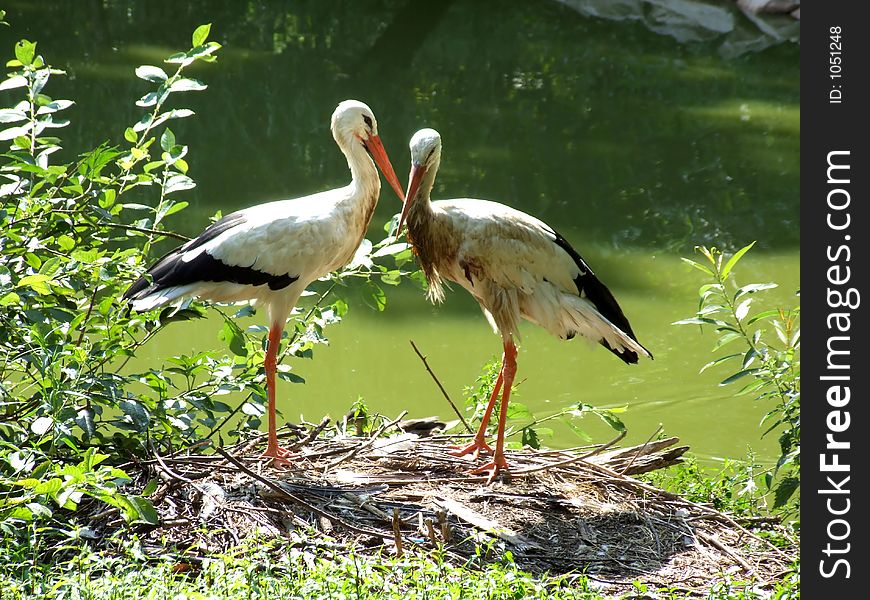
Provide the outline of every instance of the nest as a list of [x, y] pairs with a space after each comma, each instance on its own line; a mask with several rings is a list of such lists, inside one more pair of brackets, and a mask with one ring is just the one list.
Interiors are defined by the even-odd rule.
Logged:
[[727, 515], [649, 485], [632, 476], [678, 463], [686, 449], [673, 437], [627, 448], [614, 447], [618, 439], [605, 445], [565, 450], [507, 450], [511, 470], [487, 486], [485, 476], [470, 475], [470, 468], [482, 462], [450, 455], [451, 448], [464, 436], [430, 435], [428, 430], [402, 431], [399, 419], [384, 424], [368, 436], [350, 436], [324, 419], [319, 425], [290, 431], [296, 442], [288, 446], [301, 454], [289, 471], [266, 466], [258, 456], [264, 442], [260, 436], [210, 454], [178, 453], [140, 464], [142, 480], [158, 476], [163, 483], [151, 497], [161, 521], [143, 536], [155, 555], [174, 549], [191, 566], [210, 554], [226, 552], [253, 538], [273, 537], [283, 541], [277, 547], [330, 556], [352, 550], [358, 554], [437, 552], [457, 564], [473, 565], [481, 557], [495, 559], [509, 549], [518, 568], [537, 574], [581, 573], [603, 587], [623, 591], [635, 581], [700, 594], [724, 578], [749, 582], [762, 590], [787, 574], [793, 559]]

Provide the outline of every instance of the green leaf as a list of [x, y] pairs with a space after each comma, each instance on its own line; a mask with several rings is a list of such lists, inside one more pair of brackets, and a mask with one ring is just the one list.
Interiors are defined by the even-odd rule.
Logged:
[[61, 234], [57, 239], [58, 245], [62, 251], [67, 252], [71, 250], [75, 247], [75, 240], [69, 236], [65, 234]]
[[157, 478], [151, 478], [147, 483], [143, 489], [141, 493], [141, 497], [146, 497], [151, 495], [157, 490], [159, 482]]
[[747, 315], [749, 311], [750, 306], [754, 298], [748, 298], [740, 303], [735, 310], [735, 316], [738, 321], [742, 321]]
[[612, 411], [606, 410], [595, 410], [595, 412], [599, 417], [603, 421], [613, 429], [618, 432], [622, 432], [626, 430], [626, 426]]
[[732, 269], [746, 252], [752, 248], [756, 242], [754, 241], [733, 254], [731, 258], [726, 263], [721, 272], [721, 279], [725, 281]]
[[376, 258], [384, 256], [393, 255], [397, 254], [410, 248], [409, 244], [403, 242], [397, 243], [390, 244], [379, 249], [371, 255], [371, 258]]
[[740, 353], [733, 354], [718, 358], [706, 364], [700, 369], [699, 373], [702, 373], [709, 368], [727, 361], [737, 357], [744, 356]]
[[135, 513], [133, 517], [133, 521], [142, 522], [152, 525], [159, 525], [159, 517], [151, 502], [144, 498], [137, 496], [126, 496], [126, 499], [134, 509]]
[[46, 295], [50, 294], [50, 289], [46, 283], [51, 279], [49, 276], [41, 274], [36, 274], [27, 276], [20, 279], [17, 287], [29, 287], [39, 294], [42, 295]]
[[749, 294], [764, 290], [771, 289], [778, 287], [778, 285], [774, 283], [761, 283], [759, 284], [748, 284], [740, 288], [735, 292], [734, 299], [735, 301], [745, 294]]
[[175, 81], [170, 85], [169, 90], [171, 92], [196, 91], [201, 91], [207, 89], [207, 85], [198, 80], [190, 78], [182, 78]]
[[730, 376], [724, 380], [719, 383], [720, 386], [724, 386], [734, 382], [748, 375], [755, 374], [758, 370], [757, 368], [752, 368], [748, 369], [744, 369]]
[[52, 478], [47, 481], [42, 482], [32, 489], [33, 493], [51, 495], [56, 494], [63, 486], [63, 480], [59, 478]]
[[37, 435], [42, 435], [49, 431], [52, 427], [54, 423], [54, 419], [49, 416], [41, 416], [36, 419], [32, 422], [30, 427], [31, 431]]
[[132, 400], [124, 400], [119, 403], [119, 407], [129, 419], [132, 424], [140, 431], [146, 431], [150, 422], [150, 418], [147, 411], [141, 402]]
[[170, 119], [175, 118], [184, 118], [195, 115], [195, 111], [184, 108], [180, 109], [174, 109], [170, 111], [163, 116]]
[[681, 257], [681, 260], [686, 263], [712, 277], [716, 276], [711, 269], [697, 262], [687, 258]]
[[52, 515], [52, 511], [48, 507], [44, 505], [39, 503], [33, 502], [26, 505], [27, 509], [29, 509], [34, 517], [39, 518], [50, 518]]
[[674, 325], [710, 325], [721, 326], [725, 325], [724, 321], [716, 319], [705, 318], [701, 317], [691, 317], [693, 318], [684, 319], [671, 323]]
[[242, 405], [241, 412], [249, 416], [258, 417], [262, 417], [265, 413], [265, 409], [262, 404], [251, 402], [246, 402]]
[[774, 508], [778, 508], [784, 506], [795, 492], [800, 486], [800, 479], [797, 477], [786, 477], [777, 484], [775, 492]]
[[70, 100], [54, 100], [45, 105], [40, 107], [37, 112], [38, 115], [47, 114], [53, 113], [59, 111], [64, 110], [74, 104], [74, 102]]
[[223, 327], [219, 333], [219, 339], [225, 342], [233, 354], [242, 357], [247, 356], [246, 339], [244, 334], [234, 321], [225, 318]]
[[160, 145], [163, 150], [168, 151], [174, 146], [176, 145], [176, 139], [174, 134], [168, 126], [164, 131], [160, 138]]
[[772, 317], [779, 317], [781, 312], [777, 309], [770, 310], [764, 311], [755, 315], [748, 320], [746, 324], [750, 325], [756, 322], [764, 319], [768, 319]]
[[135, 69], [135, 74], [140, 78], [150, 82], [161, 83], [167, 80], [168, 78], [167, 74], [159, 67], [150, 65], [141, 65]]
[[0, 123], [7, 123], [18, 122], [27, 119], [27, 115], [22, 111], [15, 109], [0, 109]]
[[124, 133], [124, 136], [127, 141], [133, 143], [137, 142], [138, 138], [138, 133], [131, 127], [127, 127]]
[[4, 295], [0, 297], [0, 306], [6, 306], [20, 302], [20, 296], [14, 292], [9, 292]]
[[5, 90], [18, 88], [27, 86], [28, 82], [27, 78], [23, 76], [19, 75], [15, 75], [8, 78], [2, 82], [0, 82], [0, 91]]
[[526, 427], [522, 429], [522, 446], [528, 446], [534, 449], [540, 449], [540, 442], [538, 434], [535, 429], [530, 427]]
[[177, 310], [173, 307], [168, 307], [162, 310], [158, 318], [159, 322], [164, 325], [172, 322], [181, 321], [186, 321], [196, 319], [205, 318], [206, 314], [203, 310], [197, 307], [190, 306], [190, 307]]
[[739, 339], [743, 339], [744, 336], [738, 332], [732, 331], [728, 331], [719, 336], [715, 344], [713, 351], [715, 351], [733, 341]]
[[188, 176], [180, 174], [176, 174], [169, 176], [164, 187], [164, 193], [168, 194], [189, 189], [196, 187], [196, 183]]
[[382, 311], [385, 309], [387, 300], [384, 291], [376, 284], [370, 280], [366, 280], [366, 286], [368, 293], [363, 298], [365, 303], [369, 306], [378, 311]]
[[210, 33], [211, 23], [198, 26], [194, 31], [192, 35], [192, 47], [195, 48], [203, 45], [206, 41]]
[[82, 429], [88, 438], [93, 438], [96, 434], [96, 428], [94, 420], [95, 413], [93, 408], [86, 407], [79, 410], [75, 419], [76, 424]]
[[35, 56], [36, 44], [35, 42], [31, 42], [25, 39], [22, 39], [15, 44], [15, 48], [14, 50], [16, 58], [22, 65], [27, 66], [31, 65]]

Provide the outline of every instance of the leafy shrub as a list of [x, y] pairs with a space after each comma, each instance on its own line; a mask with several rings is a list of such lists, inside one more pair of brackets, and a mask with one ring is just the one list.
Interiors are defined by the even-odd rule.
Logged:
[[[179, 196], [195, 186], [185, 159], [189, 151], [168, 126], [173, 120], [192, 117], [194, 112], [177, 104], [186, 93], [206, 90], [207, 84], [186, 75], [193, 63], [214, 62], [220, 44], [209, 40], [210, 24], [195, 29], [190, 50], [167, 57], [164, 67], [143, 64], [134, 73], [151, 87], [135, 104], [142, 109], [141, 118], [124, 130], [122, 147], [104, 143], [65, 164], [52, 163], [63, 142], [54, 134], [70, 123], [64, 116], [75, 102], [49, 97], [49, 84], [64, 72], [50, 66], [28, 39], [19, 41], [0, 90], [19, 95], [12, 106], [0, 109], [0, 141], [10, 144], [0, 164], [0, 250], [4, 259], [0, 269], [0, 525], [8, 533], [21, 532], [21, 522], [56, 517], [52, 508], [75, 512], [81, 501], [92, 498], [116, 507], [127, 521], [155, 522], [156, 514], [147, 499], [121, 491], [129, 478], [118, 466], [125, 459], [175, 451], [210, 438], [237, 437], [243, 429], [258, 427], [265, 411], [264, 326], [243, 329], [236, 320], [254, 314], [249, 306], [227, 313], [225, 308], [212, 307], [223, 319], [219, 335], [226, 348], [167, 358], [165, 364], [137, 372], [130, 370], [128, 360], [171, 322], [200, 318], [207, 314], [202, 305], [192, 302], [150, 313], [134, 314], [119, 297], [153, 259], [152, 248], [166, 238], [187, 239], [164, 228], [167, 219], [188, 206]], [[409, 248], [389, 236], [376, 246], [366, 241], [351, 264], [307, 293], [317, 299], [286, 327], [282, 356], [311, 357], [314, 345], [325, 342], [324, 328], [340, 321], [349, 308], [341, 293], [351, 280], [362, 280], [368, 304], [383, 311], [387, 297], [379, 284], [396, 285], [406, 274], [400, 267], [411, 259]], [[305, 381], [283, 364], [278, 376], [297, 384]], [[233, 392], [243, 395], [235, 410], [218, 398]], [[395, 268], [373, 263], [372, 258], [393, 256]], [[234, 430], [223, 431], [234, 416]]]
[[737, 286], [733, 269], [741, 258], [753, 247], [754, 241], [728, 257], [716, 248], [696, 247], [706, 261], [683, 260], [706, 275], [711, 281], [699, 287], [699, 307], [695, 316], [675, 323], [683, 325], [691, 324], [712, 327], [717, 335], [714, 352], [735, 343], [739, 346], [735, 351], [719, 357], [703, 366], [701, 371], [717, 365], [740, 365], [719, 384], [729, 385], [743, 380], [744, 384], [735, 396], [751, 395], [757, 400], [774, 404], [762, 419], [763, 435], [779, 431], [780, 456], [773, 470], [764, 475], [766, 487], [774, 492], [774, 508], [784, 508], [799, 487], [800, 477], [800, 308], [752, 310], [757, 293], [776, 287], [776, 283], [750, 283]]

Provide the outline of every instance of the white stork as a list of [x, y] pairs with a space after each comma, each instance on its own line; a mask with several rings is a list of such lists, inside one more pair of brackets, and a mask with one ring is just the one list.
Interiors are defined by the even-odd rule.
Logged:
[[404, 198], [403, 191], [380, 139], [374, 114], [365, 103], [347, 99], [337, 106], [331, 118], [331, 133], [346, 158], [352, 175], [350, 185], [300, 198], [265, 203], [231, 213], [209, 226], [197, 237], [162, 257], [123, 294], [138, 312], [163, 306], [183, 297], [194, 297], [220, 302], [249, 302], [267, 307], [270, 325], [265, 362], [268, 403], [268, 445], [263, 455], [278, 465], [287, 464], [292, 454], [279, 446], [276, 434], [275, 377], [278, 350], [286, 320], [306, 287], [320, 277], [347, 264], [359, 247], [372, 217], [380, 192], [379, 167], [400, 199]]
[[[492, 454], [492, 460], [473, 472], [489, 473], [488, 484], [508, 465], [504, 455], [504, 431], [510, 393], [516, 370], [518, 323], [522, 317], [541, 326], [562, 339], [570, 339], [578, 334], [599, 343], [628, 364], [637, 363], [639, 355], [653, 357], [638, 341], [627, 319], [613, 295], [566, 240], [545, 223], [532, 216], [499, 203], [476, 199], [458, 199], [429, 202], [441, 155], [441, 137], [434, 129], [421, 129], [410, 140], [411, 166], [405, 203], [399, 221], [399, 232], [407, 219], [408, 237], [428, 282], [428, 297], [434, 302], [443, 301], [443, 279], [458, 283], [475, 297], [493, 328], [504, 339], [502, 365], [480, 427], [470, 444], [457, 448], [456, 456], [473, 453], [475, 460], [482, 450]], [[495, 452], [485, 441], [486, 428], [500, 390], [502, 390]]]

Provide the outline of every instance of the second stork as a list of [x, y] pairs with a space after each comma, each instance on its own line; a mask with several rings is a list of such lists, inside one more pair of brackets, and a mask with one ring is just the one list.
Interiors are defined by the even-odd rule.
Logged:
[[[518, 323], [524, 318], [543, 327], [560, 338], [569, 339], [578, 334], [599, 343], [627, 364], [637, 363], [639, 356], [652, 357], [649, 351], [639, 343], [626, 317], [609, 289], [599, 280], [585, 261], [560, 234], [537, 218], [499, 203], [474, 199], [459, 199], [430, 202], [430, 195], [441, 159], [441, 137], [433, 128], [417, 131], [410, 141], [411, 168], [405, 202], [399, 222], [399, 233], [407, 219], [408, 237], [428, 282], [428, 296], [434, 302], [443, 300], [443, 279], [449, 280], [462, 286], [475, 297], [492, 326], [502, 337], [504, 351], [501, 368], [480, 426], [472, 442], [458, 450], [457, 455], [473, 454], [475, 458], [483, 451], [492, 453], [492, 460], [474, 472], [489, 474], [489, 482], [508, 465], [504, 453], [504, 437], [508, 402], [517, 367]], [[500, 391], [501, 400], [495, 451], [485, 441], [486, 428]]]

